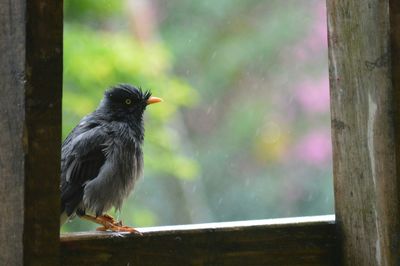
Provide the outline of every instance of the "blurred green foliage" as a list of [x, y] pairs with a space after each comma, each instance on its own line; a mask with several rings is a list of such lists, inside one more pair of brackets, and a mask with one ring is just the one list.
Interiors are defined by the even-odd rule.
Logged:
[[119, 17], [123, 10], [123, 1], [94, 0], [68, 0], [64, 2], [64, 13], [66, 22], [83, 22], [94, 23], [93, 25], [114, 19], [117, 17]]
[[[326, 22], [314, 14], [323, 8], [318, 0], [284, 1], [238, 0], [200, 1], [156, 0], [65, 0], [63, 127], [63, 137], [67, 135], [83, 116], [95, 109], [107, 87], [119, 83], [128, 83], [152, 90], [153, 94], [164, 99], [162, 104], [149, 107], [146, 112], [145, 163], [145, 178], [141, 180], [131, 198], [127, 201], [119, 215], [125, 223], [138, 226], [268, 218], [276, 217], [333, 213], [333, 201], [330, 157], [322, 156], [327, 152], [324, 137], [329, 137], [329, 106], [321, 105], [322, 111], [309, 111], [300, 98], [305, 92], [302, 88], [318, 91], [318, 85], [300, 86], [303, 80], [322, 80], [327, 78], [326, 46], [320, 49], [319, 39], [312, 38], [325, 33], [315, 31]], [[94, 229], [93, 225], [75, 219], [63, 227], [64, 231]], [[145, 30], [152, 38], [143, 40], [131, 24]], [[319, 143], [310, 145], [307, 141], [313, 134], [322, 138]], [[155, 17], [148, 16], [148, 8], [154, 12]], [[147, 21], [157, 26], [147, 28]], [[311, 161], [304, 160], [308, 155]]]

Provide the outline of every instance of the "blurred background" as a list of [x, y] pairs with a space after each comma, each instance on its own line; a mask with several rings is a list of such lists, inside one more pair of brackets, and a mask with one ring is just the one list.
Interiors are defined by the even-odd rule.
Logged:
[[[148, 226], [329, 214], [333, 213], [333, 201], [326, 24], [325, 1], [319, 0], [204, 0], [200, 1], [158, 0], [65, 0], [64, 57], [63, 132], [64, 138], [83, 116], [95, 109], [107, 87], [119, 83], [130, 83], [153, 91], [153, 95], [164, 98], [163, 104], [152, 106], [146, 110], [145, 173], [120, 213], [111, 212], [126, 224], [137, 227]], [[93, 230], [97, 225], [75, 219], [63, 225], [62, 232]]]

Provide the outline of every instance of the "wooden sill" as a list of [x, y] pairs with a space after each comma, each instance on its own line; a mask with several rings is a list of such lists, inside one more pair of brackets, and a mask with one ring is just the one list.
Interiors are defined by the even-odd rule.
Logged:
[[320, 216], [259, 220], [188, 225], [139, 228], [143, 236], [125, 234], [121, 236], [114, 233], [92, 232], [61, 234], [61, 265], [202, 265], [335, 265], [335, 228], [334, 215]]

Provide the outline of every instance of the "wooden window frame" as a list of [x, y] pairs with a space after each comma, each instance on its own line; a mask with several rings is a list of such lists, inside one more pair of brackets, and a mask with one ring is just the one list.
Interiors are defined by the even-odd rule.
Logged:
[[120, 236], [110, 233], [76, 233], [59, 236], [59, 176], [61, 133], [62, 53], [63, 1], [39, 0], [0, 0], [0, 231], [0, 265], [356, 265], [398, 265], [400, 261], [400, 211], [399, 207], [400, 135], [400, 2], [393, 0], [327, 0], [332, 133], [336, 219], [332, 216], [324, 216], [149, 228], [143, 228], [143, 236]]

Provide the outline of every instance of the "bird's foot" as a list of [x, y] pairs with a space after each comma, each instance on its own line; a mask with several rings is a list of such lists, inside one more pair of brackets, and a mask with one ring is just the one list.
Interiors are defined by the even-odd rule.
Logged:
[[139, 231], [132, 227], [122, 225], [122, 221], [117, 221], [111, 216], [107, 214], [103, 214], [103, 215], [97, 217], [85, 214], [80, 217], [98, 224], [103, 225], [95, 230], [101, 231], [124, 232], [133, 233], [137, 234], [142, 235]]
[[120, 222], [116, 224], [111, 224], [106, 225], [96, 228], [97, 231], [104, 231], [121, 232], [125, 232], [137, 234], [142, 235], [139, 231], [132, 227], [121, 225]]
[[127, 232], [132, 233], [141, 234], [139, 231], [132, 227], [122, 225], [122, 221], [117, 221], [111, 216], [107, 214], [104, 214], [96, 218], [101, 222], [102, 226], [97, 228], [96, 230], [100, 231], [104, 231], [123, 232]]

